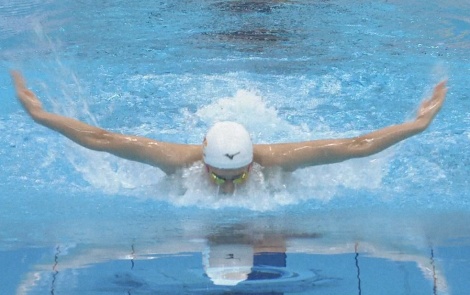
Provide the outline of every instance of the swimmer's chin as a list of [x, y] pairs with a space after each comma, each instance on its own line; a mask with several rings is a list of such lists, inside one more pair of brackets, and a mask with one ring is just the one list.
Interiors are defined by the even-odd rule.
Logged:
[[219, 197], [222, 198], [227, 199], [233, 197], [235, 193], [234, 191], [228, 192], [226, 192], [220, 191], [218, 194]]
[[221, 187], [219, 187], [217, 194], [219, 197], [224, 198], [229, 198], [235, 195], [236, 191], [236, 189], [225, 189]]

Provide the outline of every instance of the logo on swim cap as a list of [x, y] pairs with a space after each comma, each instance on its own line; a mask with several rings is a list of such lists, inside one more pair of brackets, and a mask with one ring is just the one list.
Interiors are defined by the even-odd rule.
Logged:
[[241, 153], [239, 152], [231, 155], [229, 154], [225, 154], [225, 156], [229, 158], [231, 160], [233, 160], [234, 156], [238, 155], [239, 154]]
[[213, 167], [223, 169], [234, 169], [241, 168], [250, 164], [253, 159], [253, 145], [248, 131], [239, 123], [225, 121], [227, 122], [219, 122], [209, 129], [204, 140], [203, 145], [204, 162]]

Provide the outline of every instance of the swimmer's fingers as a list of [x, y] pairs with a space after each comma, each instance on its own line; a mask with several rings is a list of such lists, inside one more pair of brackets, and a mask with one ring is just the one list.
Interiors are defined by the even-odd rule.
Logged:
[[38, 98], [37, 98], [33, 92], [26, 87], [26, 83], [23, 77], [19, 71], [11, 71], [11, 75], [16, 89], [18, 99], [26, 110], [30, 114], [36, 110], [42, 109], [42, 105]]
[[448, 80], [444, 80], [439, 83], [435, 86], [434, 91], [431, 97], [427, 100], [423, 101], [419, 109], [417, 119], [424, 119], [430, 122], [439, 111], [444, 103], [447, 91], [448, 90], [446, 86]]
[[447, 91], [447, 86], [446, 88], [447, 82], [447, 80], [443, 80], [435, 86], [433, 94], [430, 100], [432, 104], [436, 104], [440, 106], [442, 106], [443, 102], [444, 102]]

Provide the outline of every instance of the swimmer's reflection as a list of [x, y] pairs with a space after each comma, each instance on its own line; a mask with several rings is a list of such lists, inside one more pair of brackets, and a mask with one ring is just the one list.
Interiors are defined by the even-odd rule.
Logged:
[[[257, 219], [257, 223], [238, 224], [210, 227], [204, 226], [204, 231], [195, 234], [194, 228], [189, 229], [182, 240], [180, 235], [174, 240], [170, 237], [157, 243], [153, 239], [146, 242], [140, 240], [128, 245], [111, 242], [100, 246], [76, 245], [57, 245], [47, 263], [35, 265], [32, 271], [26, 275], [20, 285], [20, 290], [30, 290], [46, 283], [51, 294], [57, 292], [73, 277], [99, 282], [99, 288], [105, 287], [129, 294], [158, 294], [187, 294], [188, 290], [209, 290], [215, 294], [219, 291], [231, 290], [232, 294], [281, 294], [291, 291], [295, 287], [298, 292], [305, 292], [319, 286], [331, 286], [343, 281], [340, 294], [362, 294], [362, 278], [370, 279], [376, 272], [370, 265], [377, 266], [375, 259], [379, 258], [384, 261], [390, 261], [398, 264], [412, 262], [421, 270], [424, 279], [433, 285], [434, 294], [445, 292], [447, 288], [447, 282], [433, 248], [422, 249], [416, 244], [413, 249], [404, 239], [399, 246], [391, 245], [390, 241], [375, 240], [371, 237], [360, 240], [342, 235], [339, 239], [333, 237], [323, 230], [325, 235], [302, 229], [278, 228], [276, 224], [266, 223]], [[300, 264], [294, 253], [300, 253], [303, 260], [308, 255], [321, 255], [326, 254], [327, 258], [317, 258], [314, 263]], [[330, 263], [328, 256], [334, 257], [334, 263]], [[289, 277], [283, 274], [294, 274]]]
[[[207, 246], [203, 254], [203, 265], [205, 273], [211, 280], [216, 285], [234, 286], [242, 282], [275, 279], [280, 277], [280, 273], [270, 272], [257, 271], [258, 268], [285, 268], [287, 265], [286, 244], [286, 240], [290, 238], [296, 238], [295, 235], [286, 236], [285, 234], [269, 233], [243, 233], [243, 229], [237, 228], [228, 231], [225, 227], [223, 232], [214, 234], [207, 237]], [[310, 234], [307, 238], [317, 238], [318, 234]], [[269, 294], [283, 294], [277, 293], [269, 292]]]
[[[364, 242], [355, 241], [352, 250], [350, 242], [330, 245], [323, 240], [320, 234], [313, 233], [303, 234], [299, 233], [285, 234], [287, 233], [260, 232], [247, 230], [242, 224], [229, 229], [224, 228], [213, 234], [206, 237], [207, 246], [203, 254], [203, 265], [206, 275], [210, 278], [214, 285], [233, 286], [248, 287], [251, 281], [264, 281], [268, 284], [275, 282], [270, 280], [282, 279], [282, 271], [263, 271], [263, 269], [288, 270], [287, 254], [297, 247], [302, 249], [301, 253], [322, 254], [354, 254], [344, 266], [346, 278], [348, 274], [356, 279], [356, 294], [362, 294], [362, 252], [367, 256], [384, 258], [398, 263], [402, 261], [414, 261], [423, 273], [425, 278], [431, 281], [433, 285], [433, 294], [437, 294], [437, 290], [447, 290], [446, 278], [442, 274], [441, 270], [436, 267], [433, 248], [431, 246], [431, 258], [424, 256], [409, 254], [398, 253], [388, 250], [381, 250], [379, 245], [375, 245]], [[267, 294], [275, 295], [284, 294], [282, 288], [274, 291], [269, 288], [264, 291], [259, 290], [256, 294], [262, 295]], [[323, 277], [315, 273], [315, 279], [309, 287], [313, 287], [317, 282], [321, 284], [322, 280], [334, 280], [334, 277]]]

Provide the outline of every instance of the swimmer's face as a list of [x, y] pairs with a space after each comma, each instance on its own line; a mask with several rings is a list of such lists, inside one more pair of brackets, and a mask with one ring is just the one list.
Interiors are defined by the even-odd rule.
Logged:
[[222, 169], [213, 167], [206, 165], [208, 173], [208, 176], [213, 183], [219, 186], [223, 193], [230, 194], [234, 192], [236, 184], [237, 185], [243, 184], [246, 181], [248, 177], [251, 164], [248, 166], [236, 169]]

